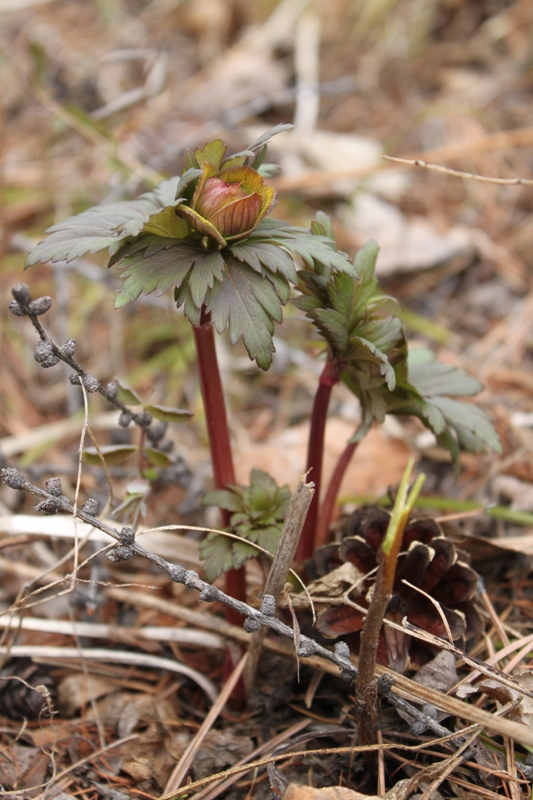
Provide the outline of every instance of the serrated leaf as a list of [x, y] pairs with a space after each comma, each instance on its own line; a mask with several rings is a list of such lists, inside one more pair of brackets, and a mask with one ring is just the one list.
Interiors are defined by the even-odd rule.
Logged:
[[205, 162], [207, 162], [212, 165], [216, 172], [219, 170], [222, 164], [227, 148], [225, 144], [221, 139], [217, 139], [205, 144], [203, 148], [195, 148], [194, 154], [197, 162], [200, 166]]
[[258, 366], [266, 370], [271, 364], [272, 354], [275, 350], [272, 340], [274, 327], [273, 321], [281, 322], [282, 316], [280, 299], [270, 283], [249, 268], [228, 256], [223, 280], [216, 281], [210, 293], [208, 309], [211, 313], [216, 330], [221, 334], [228, 326], [231, 344], [235, 344], [241, 336], [250, 358], [257, 361]]
[[[489, 418], [482, 409], [471, 403], [464, 403], [449, 397], [432, 397], [432, 404], [440, 410], [448, 423], [454, 426], [462, 443], [469, 442], [471, 446], [475, 445], [478, 450], [483, 449], [483, 445], [487, 445], [496, 451], [501, 453], [501, 445], [495, 430]], [[466, 437], [463, 442], [462, 435]]]
[[[180, 200], [186, 192], [187, 188], [202, 175], [202, 170], [198, 168], [197, 163], [195, 167], [190, 167], [184, 171], [180, 177], [174, 192], [172, 203], [167, 202], [163, 202], [163, 205], [170, 205], [175, 203], [173, 202]], [[167, 195], [165, 193], [165, 199], [167, 199]]]
[[151, 236], [145, 236], [141, 242], [146, 246], [141, 249], [141, 243], [137, 242], [127, 246], [121, 251], [118, 266], [123, 283], [115, 301], [115, 307], [120, 307], [131, 300], [137, 299], [141, 293], [149, 294], [155, 291], [159, 296], [174, 287], [179, 287], [191, 268], [202, 256], [201, 252], [193, 245], [182, 241]]
[[[128, 458], [138, 450], [137, 446], [129, 445], [108, 445], [99, 447], [100, 452], [104, 459], [107, 465], [114, 466], [123, 464]], [[93, 466], [102, 464], [98, 450], [94, 447], [89, 447], [84, 450], [84, 458], [87, 463]]]
[[27, 258], [26, 267], [33, 265], [38, 262], [59, 261], [69, 262], [88, 253], [94, 253], [107, 248], [112, 254], [131, 237], [137, 236], [151, 217], [159, 215], [165, 206], [176, 204], [173, 198], [179, 178], [172, 178], [163, 182], [152, 192], [145, 193], [135, 200], [96, 206], [54, 225], [47, 230], [48, 238], [37, 245]]
[[356, 268], [346, 254], [336, 250], [334, 241], [325, 236], [315, 235], [306, 229], [288, 225], [281, 221], [266, 217], [247, 238], [247, 242], [258, 241], [272, 241], [283, 247], [292, 255], [299, 254], [311, 267], [318, 262], [332, 269], [347, 273], [357, 278]]
[[247, 240], [228, 247], [229, 251], [240, 261], [248, 265], [257, 272], [261, 274], [264, 267], [275, 273], [280, 272], [284, 275], [286, 279], [295, 284], [298, 278], [293, 259], [286, 251], [276, 244], [256, 242], [252, 242]]
[[192, 299], [196, 307], [200, 308], [204, 302], [209, 289], [213, 287], [215, 280], [222, 280], [225, 264], [222, 256], [219, 252], [213, 251], [211, 252], [199, 252], [194, 261], [188, 284]]
[[329, 333], [328, 340], [334, 344], [336, 350], [342, 352], [346, 351], [349, 341], [348, 331], [343, 316], [338, 312], [333, 309], [327, 309], [317, 308], [314, 316], [320, 322], [322, 327]]
[[180, 409], [157, 404], [152, 404], [145, 406], [145, 411], [146, 411], [158, 420], [170, 422], [184, 422], [194, 416], [192, 412], [184, 409]]
[[142, 405], [142, 401], [139, 395], [118, 378], [114, 379], [117, 384], [118, 390], [117, 396], [120, 401], [127, 405]]
[[281, 525], [277, 526], [271, 526], [260, 530], [258, 534], [257, 543], [264, 549], [273, 555], [275, 554], [278, 546], [281, 532]]
[[233, 568], [234, 564], [233, 543], [231, 539], [222, 535], [209, 533], [199, 546], [200, 555], [203, 561], [203, 566], [206, 579], [209, 582], [213, 582], [221, 573]]
[[201, 308], [198, 308], [194, 302], [189, 288], [188, 281], [184, 281], [179, 289], [180, 290], [175, 290], [174, 295], [177, 308], [183, 307], [185, 316], [187, 317], [193, 326], [199, 326], [201, 322]]
[[255, 151], [261, 148], [270, 141], [273, 137], [286, 130], [294, 129], [295, 125], [288, 123], [280, 123], [270, 129], [259, 137], [247, 148], [252, 151]]
[[252, 544], [242, 541], [232, 540], [232, 549], [234, 561], [234, 567], [236, 568], [240, 567], [243, 563], [251, 558], [259, 556], [261, 552]]
[[480, 392], [483, 386], [477, 379], [464, 371], [451, 365], [435, 361], [432, 352], [424, 348], [417, 348], [410, 351], [409, 356], [409, 379], [417, 388], [420, 393], [427, 397], [442, 395], [471, 396]]
[[459, 369], [436, 362], [430, 350], [414, 350], [409, 353], [407, 377], [405, 381], [401, 381], [396, 392], [386, 398], [389, 413], [402, 414], [411, 414], [420, 418], [435, 434], [439, 442], [448, 449], [456, 462], [458, 455], [458, 444], [473, 452], [481, 451], [487, 446], [501, 453], [501, 446], [496, 432], [490, 420], [483, 410], [471, 403], [462, 402], [448, 395], [469, 396], [480, 390], [481, 386], [476, 379]]
[[148, 447], [145, 446], [143, 449], [146, 456], [149, 462], [154, 466], [160, 468], [166, 468], [170, 466], [173, 462], [172, 458], [166, 453], [156, 448]]
[[332, 240], [334, 239], [334, 235], [332, 222], [330, 216], [321, 211], [318, 211], [315, 216], [311, 224], [311, 232], [316, 235], [326, 236]]
[[225, 509], [234, 512], [239, 512], [242, 508], [242, 503], [239, 491], [236, 486], [233, 491], [230, 489], [214, 490], [207, 492], [202, 501], [203, 505], [210, 505]]

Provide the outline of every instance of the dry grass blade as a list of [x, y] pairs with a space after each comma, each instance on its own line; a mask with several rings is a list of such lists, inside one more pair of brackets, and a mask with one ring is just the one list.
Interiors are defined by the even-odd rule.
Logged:
[[77, 636], [106, 639], [110, 641], [118, 641], [144, 639], [163, 642], [172, 642], [209, 648], [222, 649], [225, 645], [224, 640], [215, 634], [183, 627], [155, 626], [144, 626], [139, 628], [120, 626], [102, 623], [94, 623], [63, 620], [23, 617], [6, 614], [0, 616], [0, 627], [9, 630], [19, 629], [60, 634], [67, 636]]
[[229, 697], [230, 697], [245, 667], [248, 655], [244, 654], [233, 671], [213, 706], [207, 715], [196, 735], [187, 748], [172, 773], [165, 787], [165, 796], [173, 793], [179, 788], [187, 773], [202, 742], [222, 710]]
[[0, 648], [0, 655], [12, 658], [25, 657], [33, 658], [37, 660], [56, 659], [73, 659], [94, 660], [136, 665], [161, 669], [181, 674], [197, 683], [214, 704], [218, 699], [218, 691], [211, 681], [195, 669], [163, 657], [153, 656], [148, 654], [98, 648], [78, 648], [58, 647], [43, 645], [15, 645], [7, 648]]
[[[75, 773], [84, 765], [90, 763], [98, 757], [107, 753], [139, 738], [138, 734], [132, 734], [103, 747], [78, 761], [53, 776], [46, 784], [46, 791], [38, 795], [34, 800], [45, 800], [49, 795], [50, 788], [58, 783], [69, 774]], [[11, 795], [24, 794], [26, 790], [18, 792], [10, 792]]]
[[[269, 750], [273, 751], [282, 744], [298, 734], [311, 723], [311, 719], [305, 719], [300, 721], [282, 733], [257, 748], [247, 757], [238, 762], [233, 767], [238, 768]], [[233, 785], [244, 772], [239, 772], [215, 785], [214, 787], [207, 787], [193, 796], [190, 800], [214, 800], [224, 791]]]

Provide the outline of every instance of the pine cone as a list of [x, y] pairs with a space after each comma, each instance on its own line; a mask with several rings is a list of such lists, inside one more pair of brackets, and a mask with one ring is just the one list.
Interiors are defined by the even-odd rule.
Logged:
[[19, 721], [24, 719], [31, 720], [38, 719], [41, 714], [47, 714], [48, 710], [57, 699], [57, 689], [55, 681], [45, 668], [34, 663], [28, 658], [20, 658], [9, 661], [0, 672], [0, 714], [3, 714], [13, 720]]
[[[427, 518], [410, 521], [405, 530], [391, 599], [386, 612], [386, 618], [399, 624], [405, 616], [413, 624], [442, 638], [448, 638], [446, 628], [437, 609], [430, 599], [401, 581], [406, 580], [438, 602], [448, 623], [454, 642], [459, 646], [483, 631], [483, 622], [474, 604], [479, 575], [466, 563], [467, 555], [456, 550], [452, 541], [446, 538], [435, 520]], [[341, 543], [320, 548], [316, 551], [314, 561], [317, 574], [325, 576], [340, 568], [339, 575], [347, 572], [346, 567], [350, 563], [361, 575], [361, 579], [348, 597], [362, 608], [368, 608], [367, 595], [374, 582], [378, 551], [387, 530], [390, 515], [380, 508], [358, 510], [348, 518]], [[424, 643], [384, 625], [381, 632], [377, 661], [401, 673], [406, 669], [408, 655], [414, 663], [422, 664], [429, 660], [434, 651]], [[343, 638], [354, 652], [358, 652], [360, 633], [363, 627], [364, 613], [347, 604], [332, 605], [320, 614], [317, 621], [318, 630], [327, 638]]]

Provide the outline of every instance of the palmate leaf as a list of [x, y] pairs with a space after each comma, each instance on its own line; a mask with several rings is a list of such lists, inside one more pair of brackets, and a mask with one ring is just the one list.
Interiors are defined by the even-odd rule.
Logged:
[[298, 255], [310, 266], [319, 263], [328, 267], [357, 277], [357, 272], [352, 262], [347, 255], [336, 249], [334, 241], [327, 236], [314, 234], [310, 230], [289, 225], [278, 220], [267, 218], [262, 221], [246, 240], [250, 242], [272, 242], [285, 249], [291, 256]]
[[297, 282], [297, 275], [294, 262], [290, 255], [278, 245], [267, 242], [250, 242], [249, 239], [233, 245], [228, 248], [232, 255], [240, 261], [247, 264], [258, 273], [262, 274], [264, 267], [274, 273], [280, 272], [286, 279], [294, 284]]
[[[353, 263], [358, 265], [359, 281], [354, 280], [352, 275], [327, 269], [318, 274], [306, 269], [299, 273], [302, 296], [294, 302], [303, 310], [329, 344], [330, 356], [344, 370], [349, 370], [351, 377], [350, 386], [360, 400], [366, 415], [365, 404], [369, 401], [372, 408], [381, 408], [383, 403], [366, 395], [370, 388], [376, 392], [385, 381], [390, 392], [396, 387], [396, 373], [390, 359], [397, 365], [404, 361], [407, 353], [405, 328], [397, 315], [399, 308], [391, 298], [383, 294], [374, 275], [377, 253], [377, 247], [372, 241], [357, 253]], [[325, 224], [316, 225], [318, 230], [325, 230]]]
[[123, 283], [115, 302], [115, 308], [120, 307], [131, 300], [137, 299], [141, 293], [148, 294], [155, 291], [159, 296], [174, 287], [179, 288], [186, 277], [189, 276], [188, 283], [191, 296], [196, 307], [201, 307], [207, 293], [217, 279], [221, 279], [224, 269], [224, 261], [219, 252], [203, 251], [194, 245], [179, 239], [172, 239], [148, 235], [122, 248], [111, 261], [121, 272]]
[[460, 369], [436, 362], [432, 353], [424, 348], [409, 352], [407, 379], [399, 383], [396, 391], [387, 398], [387, 413], [402, 414], [410, 414], [418, 417], [432, 430], [440, 444], [449, 450], [454, 460], [458, 461], [459, 445], [472, 452], [483, 451], [487, 446], [501, 453], [501, 445], [497, 434], [490, 420], [485, 412], [474, 404], [462, 402], [455, 398], [463, 396], [471, 396], [479, 392], [482, 386], [477, 380]]
[[228, 327], [230, 340], [233, 345], [242, 337], [250, 358], [256, 360], [258, 365], [265, 370], [269, 368], [274, 350], [272, 339], [274, 328], [273, 321], [281, 322], [282, 316], [280, 297], [271, 282], [244, 265], [228, 254], [223, 279], [215, 282], [207, 300], [207, 307], [211, 314], [216, 329], [220, 334]]
[[169, 197], [175, 195], [178, 178], [173, 178], [161, 183], [154, 192], [145, 193], [135, 200], [96, 206], [54, 225], [46, 231], [51, 235], [33, 249], [26, 260], [26, 268], [40, 262], [44, 263], [62, 261], [69, 262], [88, 253], [94, 253], [107, 248], [112, 256], [130, 237], [137, 236], [151, 217], [161, 212], [166, 205], [173, 205], [175, 201], [167, 202]]
[[222, 572], [234, 567], [238, 567], [248, 559], [259, 555], [259, 551], [250, 543], [256, 543], [262, 548], [273, 554], [277, 547], [282, 526], [290, 501], [291, 494], [288, 486], [279, 487], [272, 477], [259, 469], [252, 469], [249, 486], [230, 486], [225, 489], [211, 491], [204, 497], [203, 504], [217, 506], [231, 512], [230, 523], [232, 533], [240, 537], [245, 541], [240, 541], [212, 533], [200, 544], [200, 552], [208, 580], [212, 580]]
[[233, 550], [233, 539], [219, 534], [210, 533], [200, 542], [200, 553], [203, 563], [203, 568], [207, 582], [213, 582], [221, 573], [232, 569], [235, 565], [235, 560]]

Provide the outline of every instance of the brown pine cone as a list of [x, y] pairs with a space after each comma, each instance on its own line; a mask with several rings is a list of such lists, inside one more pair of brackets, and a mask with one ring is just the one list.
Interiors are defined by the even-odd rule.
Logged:
[[[399, 625], [405, 616], [408, 621], [424, 630], [443, 638], [449, 638], [440, 614], [430, 599], [401, 581], [406, 580], [438, 602], [448, 623], [454, 642], [459, 646], [483, 631], [483, 623], [474, 603], [478, 582], [478, 575], [464, 560], [468, 557], [456, 549], [452, 541], [446, 538], [435, 520], [427, 518], [410, 521], [405, 530], [392, 594], [385, 617]], [[361, 579], [348, 597], [363, 609], [368, 608], [367, 595], [374, 583], [377, 564], [377, 553], [387, 530], [390, 515], [381, 508], [360, 509], [347, 519], [341, 543], [320, 548], [316, 551], [314, 561], [317, 574], [324, 576], [350, 564], [361, 574]], [[381, 632], [377, 658], [378, 662], [400, 672], [406, 670], [408, 655], [414, 663], [423, 664], [435, 653], [428, 645], [384, 624]], [[353, 652], [358, 652], [360, 633], [363, 627], [364, 613], [347, 604], [331, 606], [318, 615], [317, 626], [324, 637], [345, 639]]]
[[54, 680], [45, 667], [35, 664], [28, 658], [19, 658], [9, 661], [0, 672], [0, 714], [3, 714], [13, 720], [19, 721], [24, 719], [31, 720], [38, 719], [41, 714], [48, 715], [51, 708], [57, 699], [57, 688]]

